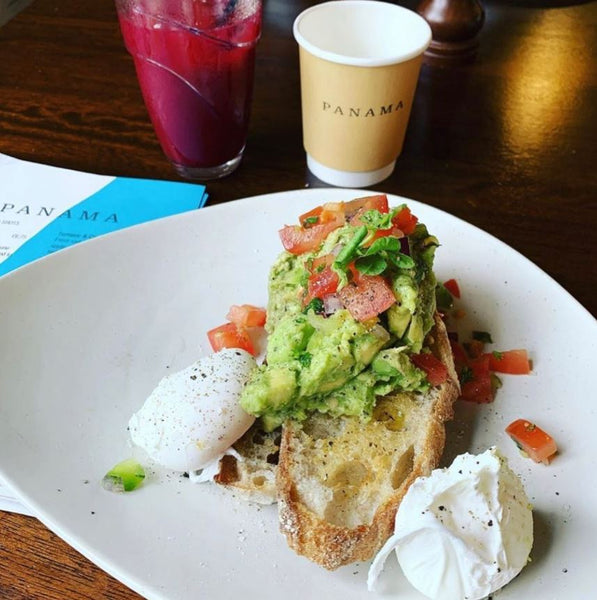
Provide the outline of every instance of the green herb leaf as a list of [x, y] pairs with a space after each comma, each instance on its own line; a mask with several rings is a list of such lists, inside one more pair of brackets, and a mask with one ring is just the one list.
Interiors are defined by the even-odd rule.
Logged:
[[380, 213], [378, 210], [372, 209], [363, 213], [360, 217], [360, 221], [366, 225], [370, 230], [384, 230], [389, 229], [392, 225], [392, 221], [393, 213]]
[[364, 256], [368, 256], [382, 252], [389, 252], [396, 253], [400, 251], [401, 247], [400, 240], [393, 236], [385, 236], [377, 239], [372, 243], [370, 247], [365, 250]]
[[492, 354], [497, 360], [502, 360], [503, 358], [503, 353], [499, 351], [493, 351]]
[[305, 307], [303, 311], [306, 314], [309, 310], [313, 310], [315, 313], [319, 313], [323, 312], [324, 306], [323, 301], [319, 298], [313, 298]]
[[394, 255], [390, 255], [389, 257], [394, 265], [398, 268], [403, 269], [411, 269], [415, 267], [415, 263], [413, 259], [409, 256], [400, 252]]
[[357, 250], [360, 244], [367, 235], [367, 229], [364, 225], [358, 228], [353, 236], [346, 244], [338, 254], [333, 264], [334, 268], [345, 270], [350, 262], [354, 259], [357, 254]]
[[393, 218], [407, 205], [403, 204], [393, 209], [387, 213], [381, 213], [375, 209], [369, 210], [362, 214], [360, 217], [361, 222], [365, 224], [370, 230], [385, 230], [390, 229], [393, 225]]
[[302, 223], [303, 227], [308, 228], [318, 223], [319, 221], [319, 217], [317, 216], [312, 216], [304, 219]]
[[387, 262], [381, 255], [375, 255], [371, 256], [365, 256], [358, 258], [355, 262], [355, 266], [358, 271], [363, 274], [372, 276], [375, 275], [379, 275], [384, 272], [387, 267]]

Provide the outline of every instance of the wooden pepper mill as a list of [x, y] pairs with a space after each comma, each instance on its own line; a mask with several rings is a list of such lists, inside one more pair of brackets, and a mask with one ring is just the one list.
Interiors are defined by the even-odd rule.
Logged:
[[424, 56], [432, 62], [440, 61], [465, 62], [474, 58], [478, 47], [478, 35], [483, 25], [485, 16], [483, 7], [478, 0], [423, 0], [418, 6], [416, 10], [429, 24], [432, 30], [432, 41]]

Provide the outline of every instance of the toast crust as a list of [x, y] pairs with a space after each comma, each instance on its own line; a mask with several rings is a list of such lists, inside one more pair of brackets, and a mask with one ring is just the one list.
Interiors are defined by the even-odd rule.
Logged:
[[260, 427], [260, 422], [256, 421], [253, 425], [233, 446], [238, 456], [226, 455], [220, 460], [219, 471], [214, 477], [214, 481], [237, 493], [247, 500], [261, 504], [270, 504], [275, 503], [277, 498], [276, 483], [276, 476], [281, 434], [280, 430], [266, 432]]
[[392, 533], [397, 509], [408, 488], [417, 477], [429, 475], [441, 459], [445, 441], [445, 422], [453, 417], [453, 403], [461, 393], [445, 325], [437, 313], [434, 326], [427, 340], [432, 352], [449, 368], [447, 381], [424, 394], [402, 393], [382, 398], [389, 414], [398, 414], [405, 419], [401, 426], [393, 426], [394, 422], [375, 417], [368, 423], [362, 423], [355, 417], [332, 418], [317, 414], [301, 423], [289, 421], [284, 424], [276, 480], [281, 531], [285, 534], [290, 547], [300, 554], [330, 570], [352, 562], [370, 560]]

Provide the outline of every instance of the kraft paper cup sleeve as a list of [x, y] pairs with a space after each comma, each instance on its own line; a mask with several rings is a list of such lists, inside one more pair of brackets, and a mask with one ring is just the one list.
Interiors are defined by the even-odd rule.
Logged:
[[303, 132], [303, 142], [310, 170], [323, 180], [333, 184], [362, 187], [376, 183], [389, 176], [402, 149], [424, 52], [431, 40], [431, 30], [425, 21], [414, 12], [392, 4], [370, 0], [344, 0], [314, 5], [296, 18], [293, 30], [299, 46]]
[[394, 161], [401, 152], [417, 82], [422, 56], [398, 64], [371, 68], [337, 64], [319, 58], [300, 48], [301, 93], [303, 126], [303, 141], [306, 152], [319, 162], [334, 169], [352, 171], [368, 171], [380, 169]]

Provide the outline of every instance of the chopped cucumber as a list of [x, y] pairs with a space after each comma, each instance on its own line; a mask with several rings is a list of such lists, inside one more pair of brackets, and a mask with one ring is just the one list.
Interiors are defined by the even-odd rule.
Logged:
[[138, 487], [142, 483], [145, 478], [145, 473], [143, 467], [135, 460], [131, 458], [123, 461], [114, 466], [104, 477], [102, 481], [102, 485], [106, 490], [119, 493], [132, 491]]

